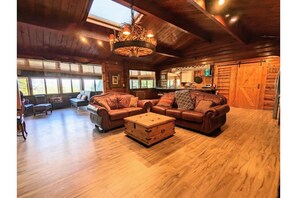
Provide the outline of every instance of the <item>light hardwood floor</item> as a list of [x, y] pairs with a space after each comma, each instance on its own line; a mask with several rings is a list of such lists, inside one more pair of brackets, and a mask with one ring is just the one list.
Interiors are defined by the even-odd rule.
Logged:
[[28, 136], [26, 142], [19, 136], [17, 142], [17, 197], [103, 197], [171, 197], [221, 197], [258, 197], [277, 198], [280, 174], [280, 131], [276, 120], [272, 120], [272, 111], [256, 110], [233, 108], [227, 115], [227, 123], [222, 128], [223, 132], [216, 137], [209, 137], [192, 131], [177, 127], [175, 135], [149, 148], [145, 147], [126, 136], [121, 128], [105, 133], [98, 133], [89, 119], [88, 111], [72, 109], [54, 110], [52, 114], [26, 118]]

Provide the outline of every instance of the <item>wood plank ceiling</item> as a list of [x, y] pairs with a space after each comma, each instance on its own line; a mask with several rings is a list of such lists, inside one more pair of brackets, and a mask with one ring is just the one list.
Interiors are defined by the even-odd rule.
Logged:
[[[122, 61], [153, 66], [160, 68], [179, 65], [210, 63], [274, 55], [280, 55], [280, 0], [225, 0], [225, 5], [218, 9], [218, 0], [165, 0], [161, 1], [149, 0], [144, 1], [134, 0], [134, 9], [144, 14], [140, 24], [154, 31], [158, 41], [157, 52], [150, 56], [141, 58], [124, 58], [111, 54], [108, 41], [108, 36], [113, 30], [87, 22], [86, 19], [93, 0], [61, 0], [57, 1], [39, 0], [17, 0], [17, 51], [19, 57], [32, 57], [65, 61], [88, 63], [109, 60]], [[113, 0], [126, 6], [130, 6], [130, 0]], [[234, 16], [238, 16], [238, 21], [230, 25], [230, 19]], [[87, 40], [82, 40], [83, 35]]]

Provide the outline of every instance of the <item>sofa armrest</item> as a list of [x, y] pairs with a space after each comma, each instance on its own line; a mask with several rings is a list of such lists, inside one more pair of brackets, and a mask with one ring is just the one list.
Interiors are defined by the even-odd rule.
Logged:
[[157, 105], [160, 99], [152, 99], [150, 100], [153, 106]]
[[211, 107], [206, 111], [205, 116], [205, 117], [210, 118], [220, 117], [220, 116], [224, 115], [230, 111], [230, 108], [228, 104], [223, 104], [225, 105], [220, 105], [212, 107]]
[[105, 108], [98, 105], [92, 104], [90, 104], [87, 106], [87, 110], [91, 112], [92, 113], [96, 114], [102, 117], [107, 115], [108, 117], [108, 110]]
[[150, 100], [138, 100], [137, 105], [137, 107], [141, 107], [144, 111], [147, 111], [152, 108], [153, 105], [152, 104]]

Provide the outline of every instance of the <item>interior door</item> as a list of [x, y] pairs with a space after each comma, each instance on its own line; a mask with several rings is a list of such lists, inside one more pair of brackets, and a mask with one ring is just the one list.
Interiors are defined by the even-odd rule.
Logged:
[[243, 64], [238, 67], [237, 81], [236, 88], [235, 106], [237, 107], [253, 109], [257, 109], [259, 104], [260, 98], [259, 100], [260, 94], [261, 86], [262, 66], [258, 63], [251, 63], [247, 64]]

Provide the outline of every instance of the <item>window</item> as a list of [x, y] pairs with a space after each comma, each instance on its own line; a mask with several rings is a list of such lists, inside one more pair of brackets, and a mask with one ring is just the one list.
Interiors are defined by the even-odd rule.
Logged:
[[102, 74], [102, 67], [100, 66], [94, 66], [94, 73], [97, 74]]
[[141, 88], [154, 88], [154, 80], [141, 80]]
[[89, 65], [82, 65], [82, 69], [83, 73], [94, 73], [93, 66]]
[[33, 95], [42, 94], [46, 94], [45, 91], [45, 83], [43, 78], [33, 78], [31, 79], [32, 85], [32, 89]]
[[58, 80], [56, 79], [46, 79], [46, 90], [47, 94], [55, 94], [59, 93], [58, 88]]
[[72, 91], [71, 83], [71, 79], [61, 79], [62, 85], [62, 92], [65, 93], [71, 93]]
[[43, 69], [43, 62], [40, 60], [30, 59], [28, 60], [29, 64], [29, 67], [33, 68], [42, 69]]
[[76, 92], [80, 92], [81, 88], [81, 80], [79, 79], [72, 79], [72, 86], [73, 90], [71, 91]]
[[[120, 24], [127, 23], [131, 23], [131, 11], [129, 7], [126, 7], [118, 3], [114, 2], [110, 0], [94, 0], [91, 7], [89, 14], [89, 16], [98, 18], [101, 21], [103, 21], [116, 26], [120, 26]], [[139, 13], [135, 11], [134, 17], [136, 18]], [[114, 10], [111, 13], [110, 10]]]
[[100, 78], [100, 80], [95, 80], [95, 87], [96, 89], [94, 90], [99, 91], [103, 91], [103, 82]]
[[138, 76], [139, 75], [139, 71], [135, 70], [130, 70], [130, 76]]
[[71, 70], [71, 71], [75, 72], [79, 72], [79, 65], [77, 64], [70, 64]]
[[20, 66], [25, 66], [26, 64], [26, 59], [18, 58], [17, 59], [17, 65]]
[[52, 70], [57, 68], [57, 63], [53, 61], [44, 61], [43, 64], [45, 69], [52, 69]]
[[65, 71], [70, 71], [70, 67], [69, 63], [60, 63], [60, 70]]
[[130, 79], [130, 88], [133, 89], [138, 89], [139, 87], [139, 80], [134, 79]]
[[129, 70], [130, 78], [130, 89], [148, 88], [154, 88], [155, 86], [155, 72], [153, 71], [143, 71], [133, 70]]
[[28, 78], [24, 77], [20, 77], [18, 78], [18, 82], [19, 90], [24, 94], [22, 95], [27, 96], [29, 95], [29, 91], [28, 86], [29, 88], [28, 83]]
[[87, 91], [95, 91], [95, 88], [94, 79], [84, 79], [84, 90]]

